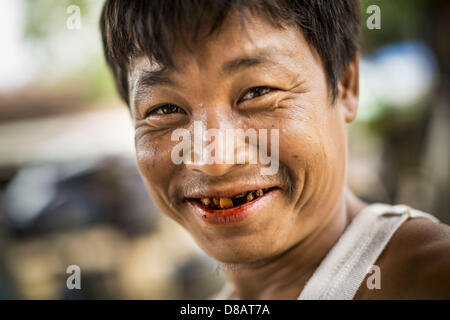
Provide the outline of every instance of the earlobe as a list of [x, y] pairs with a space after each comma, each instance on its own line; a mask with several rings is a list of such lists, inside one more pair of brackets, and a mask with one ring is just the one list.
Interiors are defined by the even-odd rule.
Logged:
[[359, 95], [359, 53], [353, 60], [349, 65], [346, 71], [339, 81], [338, 88], [338, 104], [342, 109], [345, 121], [350, 122], [354, 120], [356, 116], [358, 107]]

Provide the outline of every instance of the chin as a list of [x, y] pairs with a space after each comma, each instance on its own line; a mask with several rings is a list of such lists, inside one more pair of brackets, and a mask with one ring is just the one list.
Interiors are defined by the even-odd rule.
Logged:
[[286, 248], [280, 244], [277, 243], [280, 239], [279, 235], [275, 234], [259, 234], [256, 236], [238, 236], [231, 238], [214, 238], [210, 236], [206, 238], [198, 239], [196, 241], [202, 249], [215, 259], [223, 263], [238, 264], [257, 262], [262, 260], [269, 259], [282, 253]]

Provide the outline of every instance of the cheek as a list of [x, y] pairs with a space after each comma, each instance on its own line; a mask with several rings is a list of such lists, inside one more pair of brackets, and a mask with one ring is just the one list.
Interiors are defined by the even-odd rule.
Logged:
[[291, 117], [283, 117], [280, 122], [280, 160], [288, 167], [298, 191], [302, 192], [303, 202], [307, 199], [316, 198], [329, 197], [335, 198], [334, 194], [342, 182], [345, 169], [345, 134], [337, 118], [332, 106], [320, 107], [318, 103], [307, 107], [300, 107], [291, 113]]
[[324, 127], [324, 136], [323, 141], [326, 146], [328, 161], [335, 176], [336, 182], [341, 185], [346, 173], [346, 166], [347, 158], [346, 154], [347, 150], [346, 127], [345, 122], [342, 117], [337, 106], [334, 106], [327, 114]]
[[300, 109], [295, 111], [294, 116], [287, 118], [283, 118], [280, 124], [280, 154], [281, 160], [287, 164], [294, 171], [300, 167], [304, 169], [320, 166], [323, 162], [327, 152], [327, 146], [324, 142], [324, 138], [325, 134], [323, 128], [322, 119], [316, 115]]
[[[304, 126], [293, 123], [292, 125], [284, 129], [282, 137], [280, 140], [280, 155], [283, 155], [281, 160], [289, 169], [294, 183], [299, 191], [305, 192], [309, 193], [312, 186], [317, 187], [323, 179], [322, 178], [329, 170], [329, 165], [327, 155], [327, 147], [323, 142], [321, 138], [322, 132], [315, 127]], [[308, 183], [307, 190], [303, 189], [305, 183]], [[291, 126], [292, 130], [288, 132]]]
[[304, 161], [309, 166], [313, 167], [326, 165], [331, 162], [342, 161], [342, 156], [341, 151], [345, 149], [345, 128], [340, 120], [337, 106], [330, 106], [328, 102], [328, 91], [324, 90], [317, 90], [288, 99], [279, 104], [283, 107], [279, 117], [280, 122], [280, 138], [283, 146], [280, 155], [287, 154], [285, 161], [292, 162]]
[[170, 137], [160, 137], [152, 139], [144, 137], [136, 141], [136, 159], [139, 170], [148, 185], [157, 187], [166, 185], [168, 181], [167, 177], [169, 176], [174, 168], [174, 165], [171, 161], [171, 148], [172, 142], [170, 141]]

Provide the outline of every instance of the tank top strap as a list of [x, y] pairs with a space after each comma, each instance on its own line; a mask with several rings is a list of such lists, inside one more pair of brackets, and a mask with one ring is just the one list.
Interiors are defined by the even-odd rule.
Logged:
[[377, 203], [365, 207], [353, 220], [321, 263], [307, 283], [297, 299], [302, 300], [316, 300], [320, 299], [335, 300], [351, 300], [354, 296], [366, 276], [393, 235], [403, 222], [410, 218], [425, 218], [438, 222], [436, 218], [431, 215], [404, 205], [390, 205]]

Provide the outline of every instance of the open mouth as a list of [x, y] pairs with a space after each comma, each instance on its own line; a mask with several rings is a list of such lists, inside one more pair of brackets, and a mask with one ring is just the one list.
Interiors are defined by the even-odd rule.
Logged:
[[260, 212], [265, 212], [264, 208], [271, 207], [282, 193], [279, 187], [275, 186], [267, 188], [259, 188], [255, 190], [249, 190], [244, 192], [240, 190], [235, 190], [239, 193], [233, 195], [227, 191], [220, 193], [211, 194], [209, 197], [200, 195], [196, 197], [185, 198], [189, 208], [205, 222], [211, 225], [234, 225], [249, 219]]
[[261, 189], [253, 190], [237, 194], [231, 197], [211, 197], [193, 198], [188, 200], [194, 201], [198, 203], [205, 208], [211, 210], [223, 210], [228, 209], [237, 208], [246, 204], [254, 201], [259, 198], [263, 196], [275, 188], [267, 188]]

